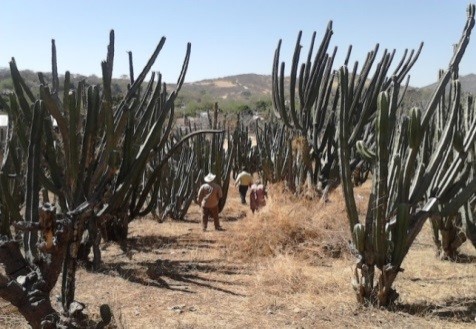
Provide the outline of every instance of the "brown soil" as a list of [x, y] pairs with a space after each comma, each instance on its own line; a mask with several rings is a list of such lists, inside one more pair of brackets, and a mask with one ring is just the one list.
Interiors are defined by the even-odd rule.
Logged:
[[[342, 246], [342, 239], [346, 238], [347, 227], [337, 223], [345, 216], [340, 193], [331, 193], [330, 202], [316, 206], [318, 201], [292, 200], [288, 205], [284, 205], [279, 191], [271, 195], [267, 207], [254, 216], [246, 206], [241, 205], [235, 188], [230, 187], [229, 201], [221, 217], [224, 232], [214, 231], [211, 224], [207, 232], [201, 232], [198, 207], [193, 205], [185, 221], [158, 223], [149, 218], [134, 221], [130, 226], [129, 251], [125, 253], [115, 244], [102, 245], [104, 266], [100, 273], [92, 273], [83, 268], [78, 271], [76, 299], [86, 304], [91, 318], [98, 319], [99, 306], [105, 302], [111, 306], [114, 314], [113, 327], [124, 328], [474, 328], [476, 321], [476, 250], [467, 242], [461, 251], [467, 256], [459, 264], [436, 260], [428, 224], [417, 239], [403, 265], [406, 270], [397, 277], [395, 288], [400, 294], [399, 304], [392, 310], [358, 307], [351, 286], [353, 257]], [[27, 328], [26, 323], [10, 304], [3, 302], [0, 306], [0, 328]], [[282, 231], [271, 236], [272, 226], [267, 226], [271, 217], [282, 230], [293, 231], [294, 247], [289, 237], [284, 239]], [[317, 212], [322, 212], [319, 231], [310, 231]], [[282, 224], [283, 218], [300, 225]], [[251, 247], [260, 248], [261, 252], [250, 251]], [[261, 225], [268, 234], [259, 231]], [[369, 191], [363, 187], [362, 195]], [[302, 236], [310, 237], [304, 242]]]

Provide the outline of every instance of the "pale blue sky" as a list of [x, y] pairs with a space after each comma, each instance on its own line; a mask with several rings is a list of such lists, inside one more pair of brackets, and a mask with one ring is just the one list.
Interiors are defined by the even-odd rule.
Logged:
[[[283, 39], [281, 59], [289, 66], [298, 31], [303, 30], [303, 56], [307, 55], [307, 49], [313, 31], [317, 31], [318, 41], [322, 37], [328, 22], [333, 21], [334, 34], [331, 41], [331, 47], [339, 46], [335, 67], [341, 66], [349, 44], [353, 45], [352, 61], [363, 61], [367, 52], [380, 42], [380, 55], [384, 48], [396, 49], [398, 59], [406, 48], [415, 50], [421, 41], [426, 42], [422, 53], [411, 73], [411, 85], [420, 87], [434, 82], [439, 68], [446, 68], [453, 52], [451, 45], [459, 41], [466, 17], [467, 0], [390, 0], [333, 0], [167, 0], [78, 0], [74, 1], [62, 0], [0, 0], [0, 67], [7, 67], [11, 57], [15, 57], [18, 68], [47, 72], [51, 71], [51, 39], [55, 39], [58, 53], [58, 67], [60, 74], [68, 70], [73, 73], [101, 75], [100, 63], [105, 57], [110, 29], [116, 30], [114, 77], [129, 73], [127, 51], [133, 51], [136, 76], [147, 60], [163, 35], [168, 39], [153, 70], [162, 72], [165, 81], [174, 82], [178, 76], [188, 42], [192, 42], [192, 53], [186, 82], [246, 73], [271, 74], [272, 58], [279, 39]], [[460, 74], [476, 73], [476, 40], [472, 40], [460, 68]]]

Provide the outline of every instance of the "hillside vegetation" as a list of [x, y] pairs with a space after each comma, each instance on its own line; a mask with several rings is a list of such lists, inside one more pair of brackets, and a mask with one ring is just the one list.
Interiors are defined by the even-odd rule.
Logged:
[[[212, 79], [208, 79], [184, 84], [176, 102], [177, 111], [179, 115], [193, 116], [203, 111], [212, 109], [215, 102], [219, 103], [220, 110], [226, 113], [257, 112], [269, 111], [272, 105], [271, 98], [271, 75], [243, 74]], [[416, 106], [423, 107], [437, 83], [420, 88], [410, 87], [405, 96], [407, 107]], [[9, 70], [0, 68], [0, 92], [5, 95], [14, 90]], [[476, 74], [470, 74], [465, 76], [461, 76], [460, 80], [463, 92], [476, 94]], [[127, 89], [129, 79], [113, 79], [112, 88], [115, 95], [122, 95]], [[72, 74], [73, 85], [84, 79], [90, 85], [103, 83], [98, 76], [86, 76], [79, 74]], [[21, 72], [28, 86], [34, 87], [38, 85], [37, 74], [29, 69]], [[170, 84], [170, 89], [174, 89], [176, 85]], [[46, 74], [46, 78], [51, 78], [51, 74]], [[60, 79], [65, 77], [60, 75]]]

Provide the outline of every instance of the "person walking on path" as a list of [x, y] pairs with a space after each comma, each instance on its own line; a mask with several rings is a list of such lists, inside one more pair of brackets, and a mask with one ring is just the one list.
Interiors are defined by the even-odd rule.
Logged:
[[247, 168], [243, 167], [242, 166], [242, 171], [240, 172], [236, 178], [235, 182], [235, 186], [239, 185], [239, 191], [241, 199], [241, 204], [246, 204], [246, 196], [248, 189], [251, 185], [253, 183], [253, 179], [251, 174], [245, 170]]
[[257, 184], [252, 184], [250, 191], [250, 210], [251, 208], [253, 215], [255, 211], [257, 211], [262, 207], [266, 205], [266, 202], [265, 198], [267, 197], [267, 192], [265, 186], [259, 182], [255, 183]]
[[219, 219], [219, 208], [218, 210], [219, 201], [223, 196], [222, 188], [218, 184], [214, 182], [216, 175], [209, 173], [204, 179], [205, 183], [201, 185], [200, 189], [199, 189], [196, 201], [201, 207], [202, 211], [202, 227], [203, 231], [206, 231], [209, 217], [213, 217], [215, 229], [221, 231], [224, 229], [220, 226]]

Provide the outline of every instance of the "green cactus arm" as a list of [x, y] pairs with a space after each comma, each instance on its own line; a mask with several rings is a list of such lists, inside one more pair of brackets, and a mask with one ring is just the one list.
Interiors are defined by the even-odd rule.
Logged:
[[354, 98], [351, 107], [355, 109], [359, 101], [364, 90], [365, 86], [368, 82], [368, 78], [370, 71], [374, 64], [379, 47], [378, 42], [375, 46], [374, 50], [367, 53], [367, 57], [359, 74], [354, 77], [357, 79], [357, 83], [355, 87], [353, 92], [355, 97]]
[[175, 91], [178, 93], [181, 89], [183, 85], [190, 60], [191, 50], [191, 43], [187, 43], [186, 53], [184, 61], [182, 65], [182, 68], [180, 73], [176, 84]]
[[[68, 99], [65, 103], [65, 106], [68, 110], [68, 123], [69, 143], [70, 149], [68, 153], [70, 157], [66, 160], [70, 163], [66, 167], [67, 176], [65, 178], [73, 191], [78, 191], [77, 186], [78, 181], [77, 179], [79, 174], [80, 140], [79, 136], [81, 127], [81, 101], [84, 85], [84, 81], [78, 84], [77, 94], [76, 91], [70, 93]], [[74, 196], [75, 200], [78, 196]]]
[[476, 193], [476, 177], [474, 177], [469, 181], [464, 183], [467, 184], [455, 194], [448, 203], [443, 204], [441, 208], [440, 212], [442, 216], [449, 216], [454, 214], [467, 202], [470, 197]]
[[[464, 159], [466, 156], [463, 145], [461, 143], [461, 151], [455, 154], [454, 147], [455, 137], [458, 133], [454, 130], [452, 140], [453, 146], [453, 150], [450, 146], [445, 150], [445, 154], [441, 160], [435, 175], [432, 180], [431, 184], [429, 185], [428, 190], [432, 196], [440, 190], [441, 183], [444, 179], [444, 177], [447, 173], [448, 169], [453, 170], [451, 167], [454, 162], [454, 158], [456, 155]], [[459, 166], [457, 170], [460, 170]], [[463, 140], [460, 141], [463, 142]]]
[[[98, 120], [101, 104], [99, 88], [96, 86], [90, 86], [87, 90], [87, 110], [81, 145], [81, 149], [79, 163], [78, 182], [84, 191], [89, 191], [90, 189], [91, 178], [95, 161], [95, 154], [96, 144], [98, 140]], [[76, 198], [78, 203], [80, 198]]]
[[[453, 125], [456, 119], [459, 102], [459, 93], [455, 97], [447, 124], [431, 158], [423, 176], [422, 175], [421, 181], [414, 183], [413, 188], [410, 192], [410, 203], [414, 204], [419, 201], [427, 190], [433, 179], [438, 168], [441, 164], [441, 159], [445, 157], [445, 152], [449, 152], [451, 148], [449, 146], [451, 142], [453, 129]], [[426, 130], [423, 120], [419, 127], [422, 131]]]
[[229, 147], [227, 151], [227, 159], [225, 159], [226, 162], [225, 167], [222, 173], [222, 190], [223, 194], [221, 199], [219, 201], [219, 212], [223, 211], [224, 207], [225, 207], [229, 188], [230, 182], [230, 171], [231, 173], [233, 155], [236, 151], [234, 142]]
[[475, 199], [467, 202], [460, 208], [459, 212], [461, 216], [463, 229], [466, 235], [471, 242], [476, 248], [476, 209], [474, 206]]
[[[393, 76], [388, 80], [392, 82], [390, 93], [390, 98], [389, 102], [390, 102], [389, 122], [396, 126], [398, 121], [397, 116], [397, 112], [400, 107], [401, 100], [399, 102], [399, 95], [401, 92], [401, 85], [396, 76]], [[393, 145], [394, 139], [396, 138], [395, 133], [398, 129], [392, 129], [392, 132], [389, 137], [389, 145]], [[401, 98], [403, 97], [406, 91], [406, 86], [403, 90]]]
[[469, 131], [470, 129], [470, 123], [473, 119], [474, 117], [473, 112], [474, 114], [474, 100], [473, 95], [468, 95], [466, 99], [466, 106], [463, 107], [463, 118], [467, 118], [464, 121], [464, 131]]
[[[22, 112], [26, 119], [28, 124], [32, 121], [32, 111], [29, 102], [34, 102], [36, 99], [30, 89], [27, 85], [20, 73], [16, 65], [15, 59], [13, 57], [9, 64], [10, 66], [10, 70], [15, 94], [18, 99], [20, 108], [21, 108]], [[28, 99], [25, 96], [25, 92]]]
[[[54, 89], [52, 91], [53, 96], [58, 104], [60, 109], [63, 110], [63, 113], [68, 122], [70, 121], [70, 110], [68, 106], [72, 105], [71, 104], [70, 97], [72, 94], [73, 96], [76, 91], [73, 87], [71, 83], [71, 75], [69, 71], [66, 71], [64, 79], [63, 94], [63, 98], [61, 101], [58, 97], [58, 93], [59, 92]], [[84, 81], [79, 82], [84, 85]]]
[[315, 42], [316, 32], [314, 31], [312, 36], [310, 45], [308, 53], [307, 60], [302, 66], [302, 75], [300, 75], [300, 79], [302, 82], [302, 92], [301, 103], [304, 103], [305, 97], [304, 95], [305, 91], [305, 84], [309, 81], [310, 77], [310, 73], [312, 61], [312, 55], [314, 50], [314, 46]]
[[[354, 89], [354, 93], [352, 102], [351, 107], [353, 112], [355, 112], [359, 103], [363, 100], [361, 100], [361, 96], [365, 87], [368, 82], [368, 76], [375, 60], [379, 48], [379, 44], [376, 44], [375, 49], [367, 54], [367, 58], [361, 71], [358, 76], [358, 80], [357, 85]], [[375, 79], [377, 75], [375, 74], [369, 85], [368, 89], [364, 98], [365, 101], [361, 111], [359, 114], [357, 123], [355, 125], [350, 135], [349, 140], [349, 144], [353, 145], [360, 134], [362, 130], [362, 128], [368, 121], [372, 111], [372, 103], [368, 103], [369, 96], [374, 88], [375, 84]]]
[[103, 96], [105, 101], [110, 105], [112, 102], [112, 97], [111, 86], [113, 69], [115, 48], [115, 35], [114, 30], [111, 30], [109, 34], [109, 43], [107, 47], [107, 51], [106, 60], [101, 63], [102, 70], [102, 74], [104, 90]]
[[[153, 72], [149, 83], [143, 97], [143, 104], [138, 108], [144, 108], [143, 112], [139, 109], [142, 113], [138, 113], [134, 116], [137, 118], [139, 114], [140, 116], [139, 121], [136, 125], [134, 136], [131, 138], [135, 141], [143, 139], [146, 136], [143, 136], [146, 130], [150, 128], [151, 118], [155, 118], [158, 113], [155, 112], [165, 107], [156, 105], [162, 103], [160, 97], [164, 98], [165, 94], [162, 91], [162, 77], [160, 73], [158, 76], [158, 81], [153, 89], [153, 85], [155, 74]], [[151, 97], [147, 97], [148, 94]]]
[[464, 153], [468, 153], [471, 149], [474, 151], [474, 142], [476, 135], [476, 116], [471, 123], [471, 127], [467, 130], [468, 132], [465, 137], [464, 139], [463, 146], [463, 151]]
[[54, 39], [51, 40], [52, 60], [52, 84], [53, 92], [57, 93], [59, 90], [59, 82], [57, 66], [57, 55], [55, 41]]
[[402, 190], [403, 182], [403, 172], [400, 154], [393, 153], [391, 163], [389, 167], [389, 179], [387, 180], [388, 184], [387, 212], [387, 216], [391, 216], [394, 212], [399, 200], [402, 200], [401, 195], [399, 195], [399, 190]]
[[[314, 130], [313, 135], [317, 132], [321, 131], [324, 125], [326, 118], [326, 110], [328, 107], [332, 92], [333, 88], [333, 84], [335, 77], [335, 73], [332, 71], [333, 65], [337, 51], [337, 46], [333, 53], [329, 58], [327, 62], [323, 78], [317, 98], [312, 117], [313, 117], [313, 126]], [[335, 110], [332, 107], [329, 112], [331, 113]], [[317, 146], [317, 143], [313, 144]]]
[[[400, 84], [418, 59], [422, 49], [423, 49], [424, 43], [425, 42], [421, 42], [416, 52], [412, 49], [408, 58], [405, 62], [404, 60], [405, 56], [403, 57], [401, 61], [396, 67], [393, 72], [392, 76], [395, 76], [399, 84]], [[405, 50], [406, 54], [407, 50]]]
[[145, 140], [141, 146], [139, 151], [136, 156], [134, 161], [135, 165], [125, 177], [122, 183], [116, 190], [109, 201], [108, 208], [111, 209], [116, 209], [120, 204], [124, 204], [125, 199], [131, 185], [137, 182], [139, 176], [143, 171], [148, 159], [149, 155], [152, 150], [160, 141], [161, 125], [159, 122], [155, 122]]
[[67, 121], [62, 112], [60, 105], [56, 99], [52, 95], [49, 88], [45, 85], [40, 85], [40, 98], [44, 103], [46, 109], [51, 116], [56, 120], [62, 139], [64, 146], [65, 159], [69, 159], [69, 132], [68, 125]]
[[8, 113], [10, 112], [10, 107], [7, 102], [3, 99], [4, 98], [0, 96], [0, 109], [2, 109]]
[[342, 186], [345, 198], [346, 209], [351, 232], [356, 224], [359, 223], [358, 213], [353, 192], [353, 187], [350, 166], [350, 159], [348, 141], [348, 129], [346, 111], [348, 111], [350, 104], [348, 104], [349, 97], [347, 92], [348, 78], [348, 70], [345, 66], [340, 69], [339, 79], [340, 77], [341, 99], [341, 103], [338, 112], [338, 145], [339, 165], [342, 182]]
[[[353, 91], [355, 90], [358, 78], [357, 76], [358, 74], [359, 62], [355, 60], [354, 65], [352, 72], [349, 77], [350, 81], [349, 80], [348, 90], [348, 94], [352, 96], [353, 96], [355, 92]], [[351, 106], [354, 104], [355, 98], [350, 102], [351, 104], [348, 116], [349, 116], [349, 120], [354, 114], [356, 109]]]
[[304, 108], [309, 109], [314, 102], [316, 95], [312, 95], [317, 88], [314, 87], [320, 83], [320, 79], [317, 79], [318, 73], [321, 69], [322, 65], [321, 65], [326, 57], [326, 52], [329, 46], [333, 33], [333, 22], [329, 21], [324, 35], [317, 51], [314, 57], [314, 61], [311, 68], [311, 63], [310, 59], [312, 55], [309, 52], [304, 79]]
[[[117, 178], [117, 183], [123, 182], [125, 178], [129, 173], [132, 168], [132, 164], [134, 164], [139, 151], [138, 148], [135, 147], [133, 137], [134, 132], [135, 114], [130, 110], [123, 114], [127, 117], [127, 123], [125, 128], [123, 137], [124, 139], [122, 146], [122, 159], [121, 164]], [[144, 139], [148, 138], [144, 135]]]
[[364, 141], [362, 140], [360, 140], [356, 142], [356, 150], [359, 155], [366, 161], [369, 162], [373, 162], [376, 158], [376, 153], [366, 146]]
[[[147, 206], [144, 211], [139, 210], [144, 206], [147, 197], [152, 190], [156, 181], [160, 176], [161, 171], [163, 167], [167, 162], [184, 143], [195, 136], [209, 133], [216, 134], [220, 134], [224, 133], [224, 130], [200, 130], [189, 133], [185, 136], [179, 141], [171, 147], [166, 154], [162, 157], [154, 170], [150, 175], [142, 191], [134, 213], [141, 216], [150, 212], [153, 207], [152, 203]], [[152, 195], [152, 201], [158, 196], [155, 194]]]
[[466, 135], [463, 143], [464, 147], [463, 152], [460, 152], [450, 165], [446, 171], [445, 174], [437, 186], [438, 193], [438, 197], [440, 197], [447, 193], [460, 171], [463, 166], [466, 159], [466, 155], [473, 146], [474, 148], [474, 143], [476, 135], [476, 120], [472, 120], [471, 127], [469, 131]]
[[[300, 42], [302, 35], [302, 31], [299, 31], [296, 43], [292, 61], [290, 76], [290, 104], [290, 110], [294, 125], [301, 130], [302, 128], [300, 124], [297, 116], [297, 112], [295, 106], [296, 81], [297, 73], [299, 62], [300, 54], [302, 46], [301, 46]], [[315, 34], [314, 32], [313, 39], [314, 41]]]
[[133, 55], [131, 51], [128, 51], [129, 66], [129, 70], [130, 84], [133, 84], [135, 79], [134, 78], [133, 58]]
[[440, 78], [437, 86], [430, 100], [424, 113], [425, 113], [422, 120], [422, 128], [425, 129], [428, 125], [433, 114], [437, 107], [437, 105], [440, 100], [440, 95], [444, 93], [447, 85], [453, 73], [454, 68], [458, 67], [468, 45], [471, 33], [474, 26], [475, 22], [474, 12], [475, 4], [468, 4], [468, 15], [466, 23], [460, 40], [456, 46], [455, 51], [451, 60], [450, 61], [448, 70], [443, 73]]
[[[169, 104], [173, 104], [173, 100], [175, 100], [177, 94], [183, 84], [188, 65], [190, 57], [191, 49], [191, 44], [188, 42], [185, 58], [183, 63], [181, 72], [178, 79], [176, 89], [169, 97], [167, 101]], [[146, 72], [148, 72], [154, 61], [161, 49], [166, 38], [162, 38], [162, 39], [153, 55], [144, 69], [137, 79], [134, 84], [136, 84], [140, 81], [142, 82], [145, 76]], [[166, 104], [164, 108], [168, 108]], [[165, 116], [165, 112], [161, 115]], [[157, 125], [157, 129], [161, 128]], [[132, 85], [131, 90], [134, 89]], [[129, 91], [128, 95], [130, 93], [130, 89]]]
[[[8, 181], [9, 179], [6, 174], [2, 171], [0, 174], [0, 188], [1, 200], [2, 204], [6, 207], [7, 211], [14, 222], [20, 221], [24, 220], [20, 213], [17, 203], [14, 198], [11, 194], [9, 190], [9, 185]], [[9, 224], [10, 226], [10, 221]]]
[[397, 208], [397, 212], [395, 226], [392, 236], [393, 238], [394, 248], [392, 254], [392, 264], [399, 266], [402, 262], [404, 258], [407, 253], [409, 244], [408, 241], [408, 231], [410, 219], [410, 205], [407, 203], [399, 203]]
[[104, 102], [99, 115], [105, 131], [102, 139], [99, 145], [101, 145], [101, 152], [96, 152], [100, 155], [97, 160], [92, 177], [91, 182], [98, 182], [102, 179], [102, 183], [97, 183], [98, 186], [102, 186], [111, 178], [110, 175], [104, 174], [107, 172], [116, 150], [119, 140], [123, 137], [128, 121], [129, 112], [136, 106], [137, 101], [135, 98], [130, 105], [123, 100], [114, 114], [109, 102]]
[[283, 61], [280, 66], [279, 62], [280, 52], [282, 40], [280, 39], [277, 47], [275, 51], [274, 56], [272, 71], [272, 93], [273, 111], [276, 117], [281, 118], [286, 125], [291, 126], [285, 107], [284, 90], [284, 79], [285, 65]]
[[119, 108], [124, 108], [124, 105], [128, 103], [132, 97], [134, 97], [139, 88], [140, 87], [150, 71], [165, 43], [166, 38], [162, 37], [159, 43], [151, 56], [143, 69], [137, 78], [131, 86], [128, 91], [126, 95], [119, 106]]
[[[326, 123], [324, 126], [326, 127], [323, 134], [322, 138], [322, 142], [316, 150], [316, 154], [322, 154], [326, 148], [330, 150], [330, 146], [329, 144], [334, 138], [336, 128], [335, 121], [335, 115], [337, 106], [337, 102], [334, 102], [331, 113], [330, 114]], [[318, 145], [317, 140], [318, 136], [317, 132], [317, 128], [313, 134], [313, 138], [315, 138], [313, 145]]]
[[14, 95], [10, 95], [9, 98], [10, 102], [10, 106], [5, 108], [8, 114], [15, 126], [16, 137], [17, 137], [19, 143], [23, 149], [27, 149], [28, 145], [28, 133], [27, 128], [28, 130], [29, 124], [25, 120], [23, 114], [22, 114], [18, 104], [17, 99]]
[[464, 158], [458, 157], [451, 164], [447, 170], [445, 175], [443, 177], [442, 182], [439, 183], [436, 188], [437, 192], [437, 198], [444, 198], [445, 195], [448, 195], [449, 191], [454, 187], [455, 179], [461, 172], [464, 165]]
[[[41, 101], [37, 101], [34, 106], [30, 137], [30, 141], [28, 149], [27, 170], [26, 184], [25, 217], [25, 221], [28, 223], [38, 222], [39, 193], [40, 187], [40, 181], [39, 177], [40, 167], [41, 145], [42, 125], [44, 107]], [[32, 232], [25, 232], [23, 240], [24, 240], [25, 256], [30, 263], [34, 262], [38, 255], [36, 245], [38, 238], [37, 231]]]
[[412, 179], [414, 178], [415, 169], [417, 162], [417, 158], [422, 140], [420, 136], [420, 113], [418, 109], [414, 108], [412, 111], [412, 115], [410, 119], [408, 130], [408, 144], [410, 148], [409, 152], [406, 157], [405, 164], [403, 170], [403, 183], [401, 187], [398, 191], [399, 195], [398, 199], [400, 203], [406, 202], [410, 199]]
[[376, 263], [380, 266], [384, 265], [387, 247], [385, 231], [385, 227], [387, 215], [387, 209], [388, 187], [387, 182], [388, 170], [389, 152], [388, 148], [390, 136], [389, 132], [393, 131], [393, 126], [394, 122], [389, 122], [390, 104], [389, 96], [387, 92], [381, 92], [378, 97], [376, 129], [376, 166], [374, 171], [375, 175], [376, 193], [376, 200], [374, 216], [375, 216], [375, 224], [374, 231], [375, 239]]

